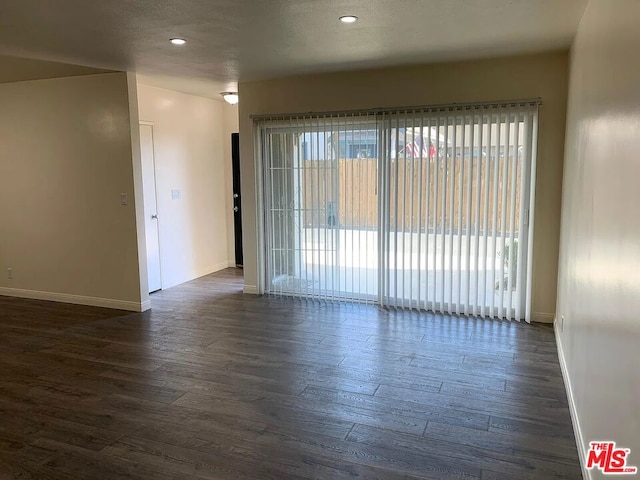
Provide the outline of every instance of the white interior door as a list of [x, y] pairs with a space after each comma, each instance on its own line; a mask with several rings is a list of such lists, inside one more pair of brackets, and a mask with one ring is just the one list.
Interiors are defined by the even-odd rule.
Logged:
[[155, 165], [153, 139], [153, 126], [148, 124], [140, 124], [140, 134], [142, 165], [143, 183], [144, 206], [146, 241], [148, 277], [148, 283], [149, 293], [162, 289], [160, 258], [156, 186]]

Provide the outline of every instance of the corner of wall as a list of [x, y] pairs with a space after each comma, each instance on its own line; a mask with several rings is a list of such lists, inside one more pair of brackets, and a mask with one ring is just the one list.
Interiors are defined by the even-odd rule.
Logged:
[[591, 471], [586, 469], [586, 463], [585, 452], [587, 451], [585, 442], [578, 416], [577, 409], [572, 389], [572, 386], [566, 361], [562, 342], [562, 338], [556, 321], [553, 325], [556, 340], [558, 355], [560, 365], [568, 401], [570, 414], [580, 463], [584, 480], [592, 480]]
[[131, 137], [131, 152], [134, 181], [134, 197], [136, 224], [138, 268], [139, 274], [140, 296], [141, 305], [149, 304], [148, 308], [142, 308], [141, 312], [151, 307], [150, 306], [148, 287], [146, 247], [144, 213], [144, 206], [141, 151], [140, 144], [139, 117], [137, 91], [137, 80], [134, 73], [127, 72], [127, 80]]

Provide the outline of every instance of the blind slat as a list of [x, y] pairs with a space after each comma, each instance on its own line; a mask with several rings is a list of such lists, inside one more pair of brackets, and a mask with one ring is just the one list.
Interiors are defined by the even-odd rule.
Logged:
[[511, 318], [512, 301], [513, 297], [514, 279], [514, 259], [517, 259], [517, 247], [514, 241], [515, 227], [516, 194], [517, 178], [518, 161], [519, 153], [518, 149], [519, 129], [520, 122], [514, 122], [514, 139], [516, 143], [513, 154], [513, 159], [510, 160], [511, 166], [510, 198], [509, 213], [509, 248], [504, 250], [505, 260], [508, 269], [507, 290], [507, 318]]
[[450, 161], [449, 175], [451, 180], [451, 184], [449, 190], [449, 229], [450, 233], [449, 238], [449, 246], [448, 265], [450, 274], [449, 277], [449, 297], [447, 309], [448, 314], [453, 312], [453, 290], [454, 268], [454, 234], [454, 201], [456, 170], [456, 158], [455, 151], [456, 145], [457, 117], [453, 116], [452, 140], [453, 150]]
[[480, 285], [480, 274], [479, 276], [480, 264], [480, 202], [482, 190], [482, 169], [483, 163], [482, 159], [483, 153], [483, 128], [484, 124], [483, 119], [483, 113], [482, 109], [479, 116], [478, 131], [478, 146], [476, 164], [475, 207], [474, 212], [474, 256], [474, 277], [473, 306], [472, 313], [474, 316], [479, 314], [480, 308], [485, 301], [479, 297]]

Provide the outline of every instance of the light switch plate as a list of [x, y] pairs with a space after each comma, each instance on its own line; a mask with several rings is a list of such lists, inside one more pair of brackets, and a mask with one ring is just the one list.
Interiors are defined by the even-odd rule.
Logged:
[[181, 194], [180, 190], [176, 189], [172, 189], [171, 192], [171, 196], [172, 200], [177, 200], [181, 199]]
[[121, 205], [125, 205], [124, 206], [128, 205], [128, 198], [126, 193], [121, 193], [120, 196], [120, 201]]

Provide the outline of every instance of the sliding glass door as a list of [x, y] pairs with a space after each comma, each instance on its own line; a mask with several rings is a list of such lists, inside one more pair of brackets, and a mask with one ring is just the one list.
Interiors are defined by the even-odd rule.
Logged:
[[531, 254], [529, 217], [537, 116], [536, 104], [514, 104], [439, 108], [258, 120], [264, 187], [266, 282], [266, 292], [303, 297], [368, 301], [390, 306], [478, 316], [520, 319], [528, 316], [527, 300]]

